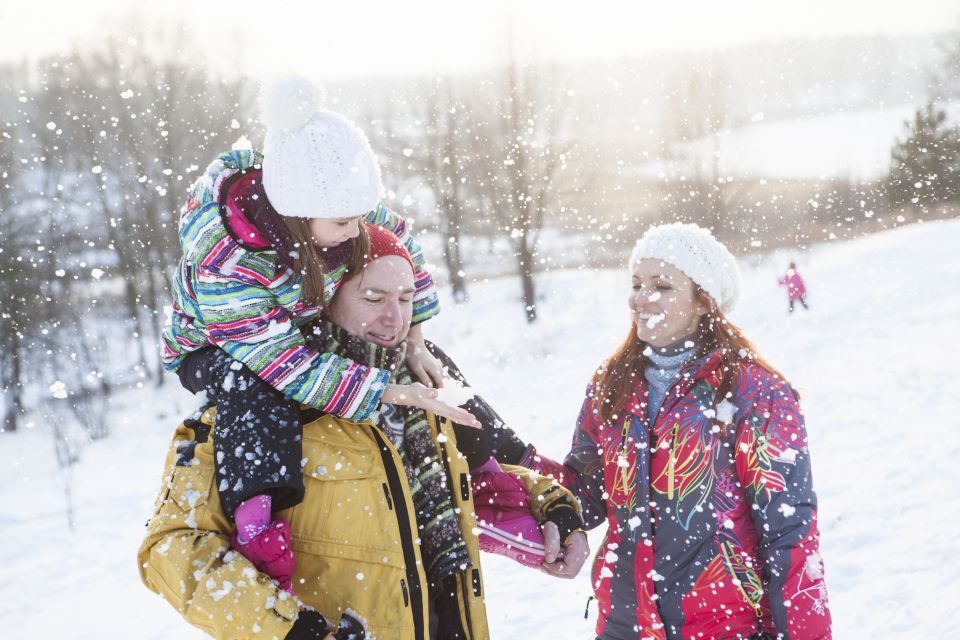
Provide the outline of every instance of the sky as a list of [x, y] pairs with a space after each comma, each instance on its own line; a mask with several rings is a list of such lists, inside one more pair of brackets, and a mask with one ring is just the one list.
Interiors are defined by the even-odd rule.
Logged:
[[665, 50], [706, 50], [800, 37], [811, 38], [855, 34], [941, 33], [960, 25], [960, 0], [808, 0], [790, 3], [776, 0], [676, 0], [669, 2], [607, 0], [593, 3], [565, 0], [490, 0], [480, 3], [422, 0], [362, 2], [250, 2], [246, 0], [210, 3], [181, 0], [150, 3], [109, 0], [62, 1], [48, 0], [5, 0], [0, 6], [0, 60], [8, 61], [43, 55], [69, 47], [78, 40], [89, 43], [118, 28], [122, 21], [142, 26], [179, 18], [202, 42], [213, 65], [258, 77], [290, 72], [328, 78], [450, 71], [496, 66], [505, 60], [511, 43], [521, 58], [532, 60], [611, 60]]

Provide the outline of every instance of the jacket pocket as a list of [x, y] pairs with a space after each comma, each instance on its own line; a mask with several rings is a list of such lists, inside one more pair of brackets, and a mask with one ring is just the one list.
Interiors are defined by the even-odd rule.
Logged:
[[373, 453], [358, 447], [346, 446], [342, 444], [327, 444], [323, 441], [304, 437], [304, 473], [314, 479], [322, 481], [355, 480], [369, 477], [373, 472], [374, 460]]
[[171, 483], [170, 497], [185, 511], [192, 511], [207, 504], [210, 493], [213, 468], [205, 465], [195, 465], [190, 467], [179, 467], [175, 469]]
[[304, 450], [306, 490], [303, 502], [294, 507], [288, 516], [294, 536], [302, 540], [333, 543], [367, 549], [382, 549], [385, 538], [382, 532], [386, 525], [383, 516], [390, 513], [397, 500], [402, 500], [405, 496], [395, 496], [384, 490], [384, 478], [374, 458], [375, 451], [337, 444], [332, 444], [304, 438]]
[[193, 529], [203, 528], [198, 523], [205, 512], [211, 495], [214, 469], [211, 465], [196, 464], [191, 466], [173, 466], [171, 475], [164, 484], [158, 497], [155, 513], [148, 526], [151, 531], [177, 529], [187, 527]]

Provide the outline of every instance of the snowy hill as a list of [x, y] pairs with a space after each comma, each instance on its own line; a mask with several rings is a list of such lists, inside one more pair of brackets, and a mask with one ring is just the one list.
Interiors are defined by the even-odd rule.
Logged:
[[[801, 256], [782, 252], [744, 265], [746, 294], [732, 317], [801, 391], [809, 429], [835, 638], [953, 638], [960, 635], [957, 530], [960, 522], [960, 421], [953, 403], [960, 395], [956, 363], [960, 308], [960, 219], [912, 226], [847, 243], [822, 245]], [[67, 532], [61, 479], [57, 474], [49, 428], [34, 416], [34, 427], [16, 435], [0, 435], [0, 615], [4, 636], [82, 640], [202, 638], [165, 603], [140, 584], [134, 556], [159, 483], [166, 443], [178, 419], [187, 414], [194, 401], [171, 380], [161, 392], [142, 388], [114, 399], [111, 438], [87, 447], [70, 480], [76, 504], [76, 533]], [[547, 455], [561, 457], [566, 451], [584, 385], [596, 363], [620, 341], [626, 329], [627, 281], [621, 271], [560, 271], [542, 277], [541, 323], [528, 328], [517, 301], [520, 286], [511, 279], [473, 285], [469, 304], [455, 308], [451, 303], [426, 332], [455, 357], [467, 375], [518, 431]], [[582, 616], [590, 589], [586, 570], [573, 582], [561, 582], [494, 556], [484, 556], [488, 604], [494, 638], [590, 638], [597, 610], [591, 605], [589, 621]], [[796, 259], [809, 285], [811, 310], [787, 316], [785, 296], [774, 281], [789, 259]], [[591, 534], [594, 549], [601, 532]]]
[[[905, 136], [905, 122], [912, 120], [919, 105], [910, 105], [834, 113], [825, 115], [764, 122], [762, 114], [756, 114], [754, 124], [722, 131], [716, 138], [699, 139], [676, 148], [682, 160], [667, 162], [656, 161], [642, 167], [641, 174], [654, 176], [663, 173], [667, 175], [692, 174], [695, 164], [710, 166], [712, 155], [717, 152], [720, 174], [746, 178], [791, 179], [849, 179], [853, 181], [869, 181], [881, 178], [889, 172], [892, 146]], [[960, 104], [952, 103], [945, 106], [952, 121], [956, 121]]]

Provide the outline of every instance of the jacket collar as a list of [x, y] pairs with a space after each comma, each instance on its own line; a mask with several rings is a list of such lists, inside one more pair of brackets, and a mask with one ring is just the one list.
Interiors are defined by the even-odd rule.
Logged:
[[703, 379], [710, 378], [716, 383], [719, 378], [721, 363], [721, 357], [720, 352], [715, 350], [708, 355], [705, 361], [701, 358], [696, 358], [680, 370], [680, 380], [669, 389], [663, 400], [660, 411], [662, 413], [671, 411], [676, 403], [685, 396], [696, 383]]
[[[720, 352], [715, 350], [708, 355], [705, 361], [697, 357], [680, 370], [681, 379], [668, 390], [660, 409], [661, 413], [670, 411], [675, 403], [680, 399], [700, 380], [706, 378], [715, 378], [719, 376], [721, 363]], [[648, 400], [648, 393], [645, 381], [641, 381], [635, 388], [631, 397], [624, 406], [624, 411], [630, 415], [635, 416], [645, 425], [648, 421], [646, 407]]]
[[223, 182], [220, 195], [221, 217], [228, 232], [241, 246], [252, 251], [272, 250], [276, 252], [276, 262], [278, 270], [293, 269], [294, 263], [295, 241], [286, 228], [279, 214], [269, 202], [262, 184], [262, 171], [255, 167], [244, 168]]

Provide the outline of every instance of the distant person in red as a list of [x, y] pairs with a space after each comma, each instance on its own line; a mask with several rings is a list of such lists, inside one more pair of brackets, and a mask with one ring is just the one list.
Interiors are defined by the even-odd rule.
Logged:
[[806, 289], [804, 281], [797, 270], [795, 262], [790, 262], [788, 269], [784, 277], [778, 279], [778, 284], [786, 287], [788, 297], [789, 311], [793, 313], [795, 302], [799, 302], [806, 309], [810, 309], [805, 300], [806, 296]]

